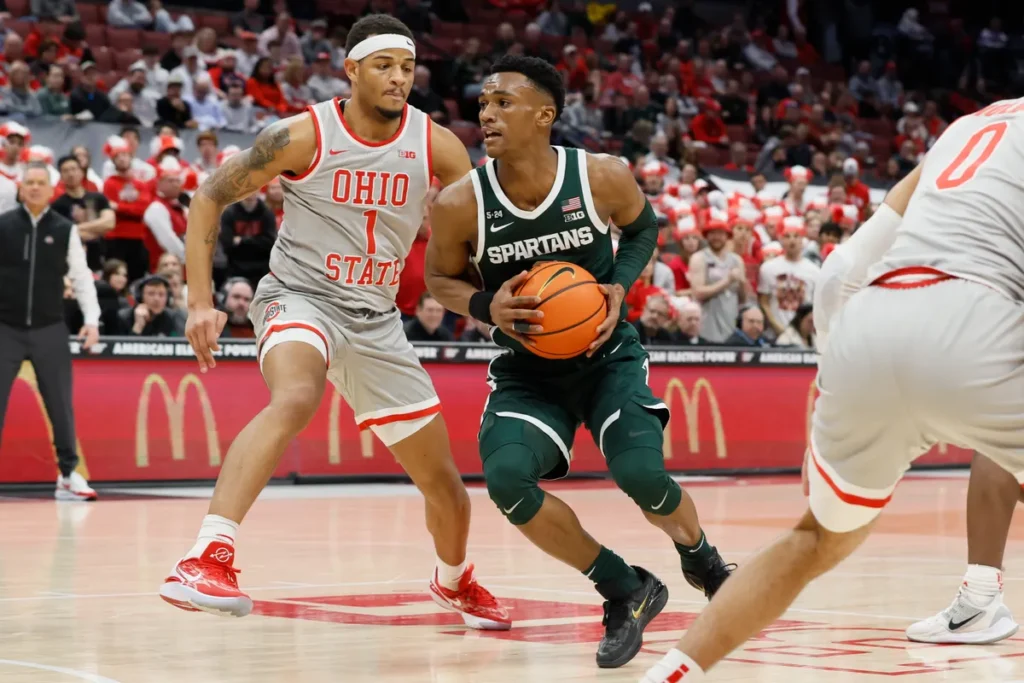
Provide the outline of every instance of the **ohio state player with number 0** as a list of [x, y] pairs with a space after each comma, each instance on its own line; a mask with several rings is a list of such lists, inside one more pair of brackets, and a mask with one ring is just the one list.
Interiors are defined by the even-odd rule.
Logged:
[[472, 170], [468, 154], [456, 137], [405, 102], [413, 83], [415, 47], [410, 30], [388, 15], [370, 15], [356, 22], [348, 34], [346, 70], [352, 85], [352, 99], [324, 101], [262, 130], [251, 149], [236, 154], [206, 180], [192, 201], [186, 238], [186, 261], [190, 277], [187, 332], [203, 373], [216, 366], [212, 353], [227, 316], [214, 308], [209, 283], [221, 211], [280, 176], [284, 195], [284, 220], [270, 259], [271, 273], [260, 282], [249, 312], [257, 335], [259, 364], [271, 394], [270, 403], [241, 431], [229, 449], [196, 544], [176, 566], [161, 588], [161, 597], [179, 608], [242, 617], [252, 610], [252, 600], [239, 590], [234, 564], [237, 527], [276, 468], [285, 447], [308, 424], [319, 406], [328, 379], [351, 406], [360, 429], [370, 429], [391, 451], [426, 498], [426, 524], [433, 537], [438, 561], [428, 591], [441, 606], [459, 612], [471, 628], [508, 629], [512, 624], [507, 612], [476, 580], [465, 558], [471, 503], [453, 461], [438, 396], [404, 333], [395, 301], [401, 270], [422, 220], [424, 201], [434, 175], [446, 186]]
[[[873, 217], [827, 259], [815, 288], [815, 319], [819, 329], [818, 389], [806, 466], [810, 508], [793, 530], [739, 569], [691, 626], [679, 644], [646, 674], [641, 683], [694, 683], [704, 679], [704, 672], [781, 615], [810, 581], [829, 570], [860, 546], [910, 463], [938, 442], [975, 450], [1013, 477], [1024, 474], [1024, 187], [1019, 170], [1024, 166], [1024, 100], [999, 102], [953, 123], [933, 146], [922, 164], [894, 187]], [[1000, 597], [1001, 579], [998, 566], [984, 568], [977, 587], [970, 578], [948, 610], [907, 630], [910, 638], [930, 642], [995, 642], [1018, 630]], [[997, 477], [985, 476], [993, 492], [1005, 484]], [[1011, 485], [1009, 514], [1015, 499]]]

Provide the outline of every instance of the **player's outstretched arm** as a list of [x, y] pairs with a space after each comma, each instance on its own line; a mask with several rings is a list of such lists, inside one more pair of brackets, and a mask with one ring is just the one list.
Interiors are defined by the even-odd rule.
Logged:
[[259, 133], [252, 147], [233, 156], [206, 179], [194, 196], [190, 205], [185, 242], [186, 266], [190, 275], [186, 335], [193, 347], [202, 371], [215, 366], [212, 350], [218, 350], [217, 340], [226, 321], [226, 314], [214, 310], [211, 283], [213, 257], [219, 234], [221, 212], [229, 205], [251, 195], [284, 171], [302, 173], [312, 163], [317, 151], [316, 128], [309, 113], [273, 123]]
[[431, 215], [432, 230], [425, 257], [425, 284], [433, 296], [446, 308], [462, 315], [470, 315], [486, 324], [498, 326], [502, 331], [526, 345], [533, 344], [524, 333], [538, 333], [544, 330], [539, 324], [543, 314], [531, 309], [539, 303], [539, 297], [516, 297], [511, 293], [528, 275], [524, 272], [505, 282], [497, 292], [485, 292], [470, 281], [471, 255], [476, 248], [478, 215], [476, 200], [471, 178], [467, 175], [453, 185], [442, 190], [433, 204]]
[[657, 243], [658, 228], [656, 215], [637, 183], [628, 167], [617, 158], [607, 155], [589, 155], [587, 170], [594, 201], [600, 216], [610, 218], [622, 231], [615, 260], [611, 282], [601, 286], [609, 303], [608, 316], [598, 329], [598, 337], [588, 350], [588, 356], [592, 356], [610, 337], [621, 316], [622, 301], [626, 293], [650, 261]]

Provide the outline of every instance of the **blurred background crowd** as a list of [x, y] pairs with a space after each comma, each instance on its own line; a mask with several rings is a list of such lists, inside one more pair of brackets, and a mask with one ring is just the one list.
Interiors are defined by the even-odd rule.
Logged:
[[[533, 55], [554, 63], [564, 76], [568, 101], [555, 130], [555, 143], [616, 155], [629, 165], [658, 213], [662, 231], [654, 259], [627, 295], [628, 317], [647, 344], [814, 347], [812, 299], [815, 273], [824, 259], [869, 217], [886, 189], [914, 167], [950, 122], [1017, 91], [1024, 77], [1020, 6], [995, 0], [898, 2], [867, 0], [673, 0], [602, 2], [580, 0], [231, 0], [217, 3], [142, 1], [0, 0], [0, 191], [16, 185], [25, 162], [49, 163], [57, 190], [52, 208], [78, 223], [99, 286], [103, 334], [181, 336], [185, 319], [184, 231], [189, 199], [203, 178], [240, 149], [239, 140], [318, 101], [350, 94], [343, 66], [347, 29], [358, 16], [378, 12], [395, 14], [416, 33], [420, 50], [410, 102], [458, 134], [476, 162], [485, 163], [476, 116], [476, 96], [494, 58], [506, 53]], [[247, 310], [282, 221], [283, 192], [277, 182], [225, 211], [214, 269], [220, 304], [230, 315], [225, 336], [252, 336]], [[425, 293], [422, 265], [430, 221], [426, 215], [403, 272], [398, 300], [411, 340], [486, 340], [487, 327], [447, 311]], [[82, 145], [56, 149], [53, 121], [70, 130], [95, 130], [103, 149]], [[68, 285], [67, 326], [77, 332], [82, 318]]]

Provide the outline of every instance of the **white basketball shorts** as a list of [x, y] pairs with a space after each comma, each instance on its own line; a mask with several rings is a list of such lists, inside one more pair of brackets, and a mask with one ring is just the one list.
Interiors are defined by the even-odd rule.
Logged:
[[820, 524], [833, 532], [848, 532], [870, 523], [883, 509], [908, 466], [938, 442], [978, 451], [1020, 478], [1024, 471], [1024, 305], [987, 286], [923, 268], [909, 268], [887, 274], [851, 298], [835, 318], [828, 347], [819, 362], [818, 396], [813, 416], [808, 470], [811, 509]]

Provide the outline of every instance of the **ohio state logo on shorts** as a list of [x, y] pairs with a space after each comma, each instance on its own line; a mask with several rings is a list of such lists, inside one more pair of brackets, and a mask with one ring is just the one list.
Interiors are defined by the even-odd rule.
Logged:
[[285, 304], [275, 301], [268, 304], [265, 310], [264, 323], [266, 323], [277, 317], [278, 315], [286, 310]]

